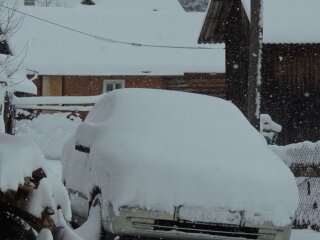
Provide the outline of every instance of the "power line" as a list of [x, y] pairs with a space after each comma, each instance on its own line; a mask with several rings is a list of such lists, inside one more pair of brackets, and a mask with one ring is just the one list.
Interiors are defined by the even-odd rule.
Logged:
[[129, 42], [105, 37], [93, 34], [88, 33], [77, 29], [60, 24], [32, 15], [7, 6], [0, 4], [0, 7], [6, 8], [7, 9], [32, 18], [58, 27], [87, 36], [98, 40], [103, 41], [114, 44], [120, 44], [133, 46], [138, 47], [145, 47], [158, 48], [179, 49], [200, 50], [209, 50], [222, 49], [224, 48], [203, 47], [178, 46], [165, 45], [147, 44], [140, 43], [136, 42]]

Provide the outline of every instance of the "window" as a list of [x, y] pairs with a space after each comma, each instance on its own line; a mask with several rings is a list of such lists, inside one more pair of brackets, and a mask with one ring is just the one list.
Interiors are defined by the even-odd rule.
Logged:
[[24, 0], [24, 5], [27, 6], [34, 6], [35, 4], [35, 0]]
[[123, 80], [104, 80], [103, 85], [103, 92], [108, 92], [112, 91], [116, 89], [120, 89], [125, 87], [125, 81]]

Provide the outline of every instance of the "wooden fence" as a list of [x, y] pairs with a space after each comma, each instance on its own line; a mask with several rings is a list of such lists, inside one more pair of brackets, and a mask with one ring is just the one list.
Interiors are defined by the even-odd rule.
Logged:
[[5, 99], [4, 108], [4, 116], [5, 126], [6, 132], [10, 134], [14, 134], [15, 128], [15, 121], [24, 118], [33, 118], [43, 112], [49, 113], [60, 112], [66, 112], [79, 113], [80, 118], [84, 118], [91, 109], [95, 103], [99, 100], [100, 96], [80, 96], [72, 97], [74, 96], [42, 97], [16, 97], [12, 95], [7, 95]]
[[85, 117], [89, 111], [101, 96], [83, 97], [17, 97], [7, 95], [5, 102], [4, 121], [5, 119], [5, 129], [7, 133], [24, 137], [36, 143], [42, 151], [46, 159], [50, 159], [57, 160], [61, 159], [63, 147], [65, 143], [75, 131], [78, 126]]

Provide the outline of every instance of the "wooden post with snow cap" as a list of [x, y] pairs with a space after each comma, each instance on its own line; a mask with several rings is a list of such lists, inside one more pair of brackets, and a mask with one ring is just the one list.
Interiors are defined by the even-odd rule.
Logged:
[[0, 78], [0, 133], [5, 133], [5, 129], [4, 116], [4, 111], [5, 113], [4, 108], [5, 108], [4, 105], [5, 102], [6, 82], [2, 81], [1, 80]]
[[5, 127], [5, 133], [9, 134], [14, 135], [14, 122], [15, 112], [12, 103], [12, 95], [14, 94], [7, 91], [6, 92], [4, 100], [4, 115], [3, 115]]
[[261, 65], [263, 33], [263, 0], [251, 0], [251, 7], [250, 30], [250, 36], [249, 59], [249, 76], [248, 81], [247, 104], [247, 116], [249, 121], [255, 128], [259, 130], [260, 109], [261, 99], [260, 91], [261, 83]]

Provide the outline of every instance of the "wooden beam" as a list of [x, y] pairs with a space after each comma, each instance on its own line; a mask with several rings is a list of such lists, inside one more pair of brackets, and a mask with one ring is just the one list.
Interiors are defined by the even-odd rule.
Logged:
[[249, 72], [248, 85], [247, 108], [247, 115], [248, 119], [253, 126], [257, 129], [259, 129], [260, 107], [261, 97], [260, 93], [261, 79], [261, 61], [262, 51], [263, 29], [263, 25], [262, 0], [251, 0], [250, 40], [249, 53]]

